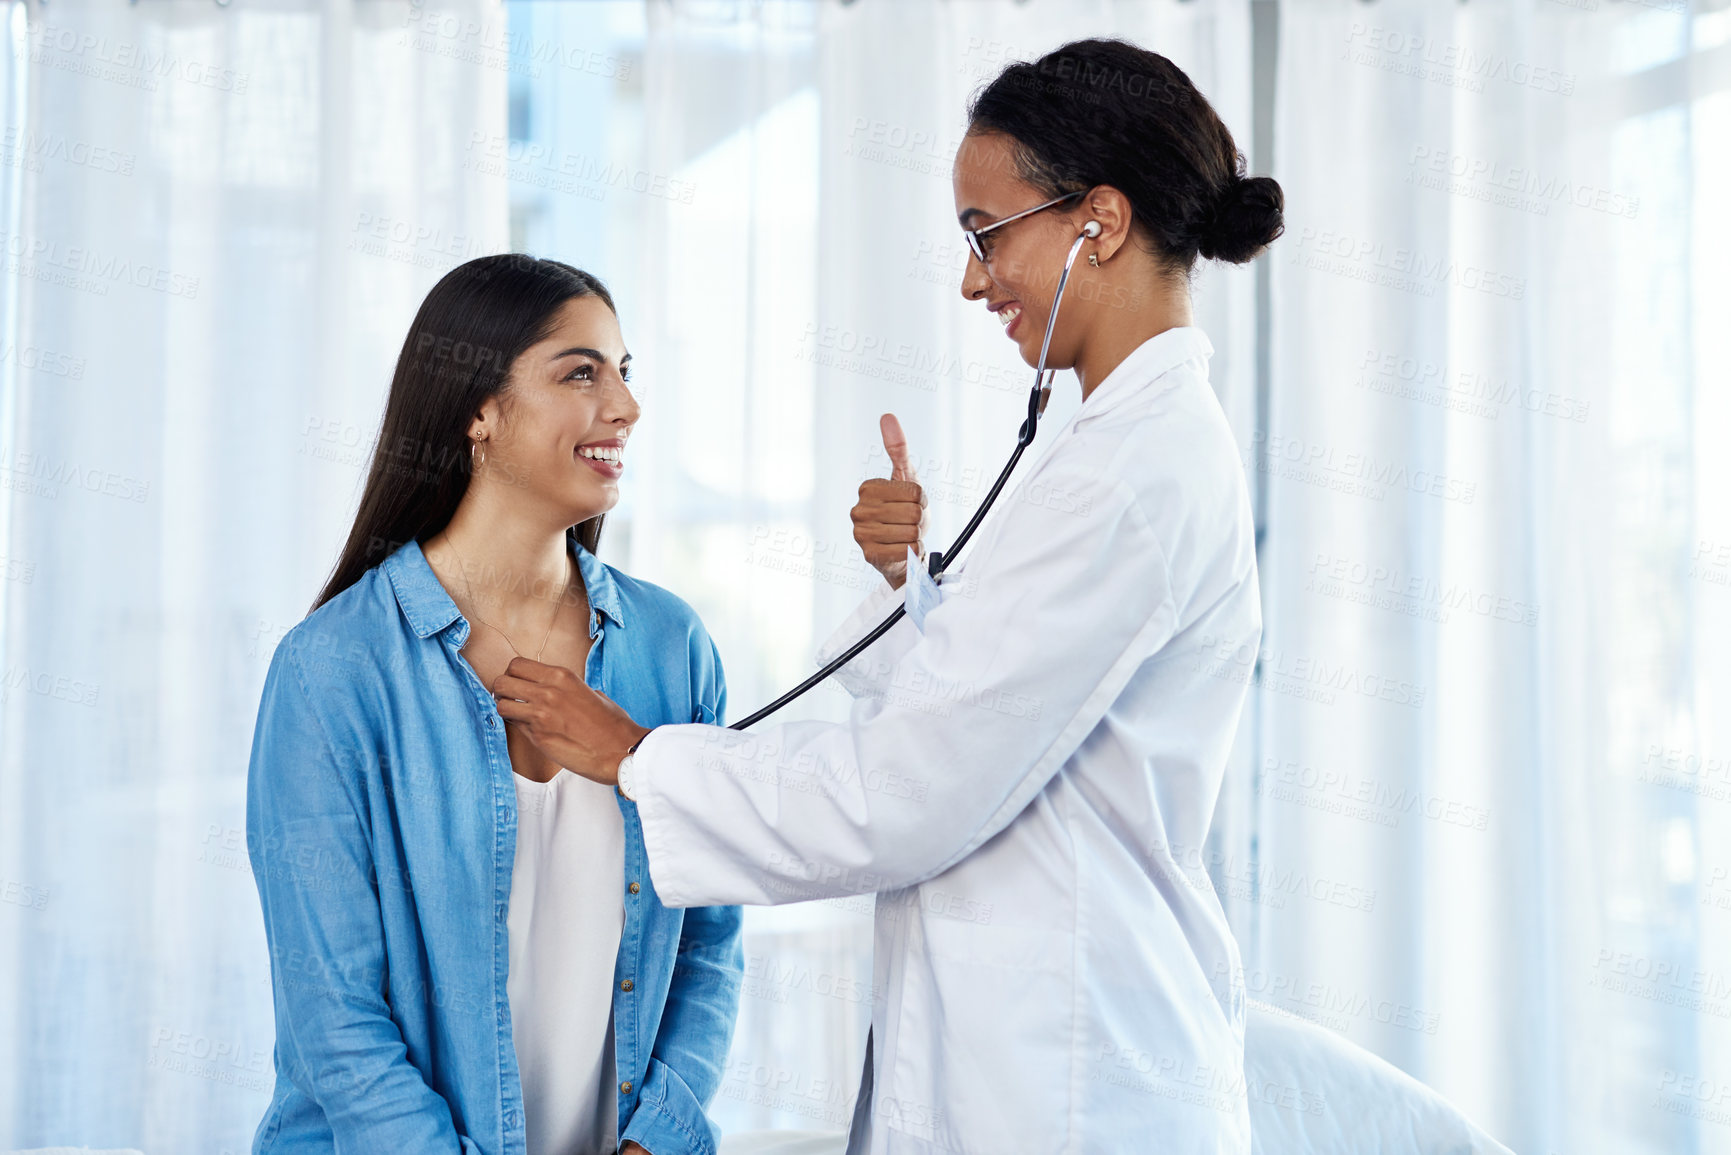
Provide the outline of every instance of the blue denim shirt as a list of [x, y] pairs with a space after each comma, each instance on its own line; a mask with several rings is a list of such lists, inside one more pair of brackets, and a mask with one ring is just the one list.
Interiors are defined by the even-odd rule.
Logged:
[[[277, 1032], [275, 1093], [255, 1135], [253, 1152], [293, 1155], [310, 1152], [523, 1155], [524, 1115], [507, 992], [508, 912], [516, 838], [516, 798], [504, 727], [490, 693], [460, 653], [471, 628], [412, 541], [289, 631], [271, 659], [254, 737], [248, 780], [247, 836], [269, 946]], [[635, 804], [616, 793], [625, 821], [624, 917], [613, 994], [619, 1135], [659, 1155], [714, 1154], [719, 1133], [704, 1111], [719, 1085], [736, 1015], [742, 967], [739, 907], [667, 908], [655, 896]], [[645, 725], [721, 720], [726, 693], [718, 653], [696, 614], [678, 596], [609, 568], [570, 537], [592, 607], [586, 679]]]

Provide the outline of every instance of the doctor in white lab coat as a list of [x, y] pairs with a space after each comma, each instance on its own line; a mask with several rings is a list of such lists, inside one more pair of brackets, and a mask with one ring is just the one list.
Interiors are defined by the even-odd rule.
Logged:
[[701, 724], [642, 727], [571, 673], [518, 658], [495, 687], [501, 712], [565, 767], [618, 787], [637, 804], [655, 888], [668, 905], [767, 904], [877, 893], [871, 1041], [847, 1146], [856, 1155], [1250, 1151], [1243, 1059], [1244, 994], [1238, 952], [1204, 868], [1203, 845], [1254, 664], [1261, 628], [1252, 518], [1239, 453], [1208, 380], [1209, 338], [1191, 323], [1187, 276], [1197, 257], [1247, 261], [1281, 232], [1281, 193], [1268, 178], [1245, 178], [1229, 134], [1188, 79], [1165, 59], [1117, 41], [1085, 41], [1007, 70], [976, 100], [954, 175], [959, 216], [974, 249], [961, 290], [996, 313], [1030, 365], [1036, 361], [1058, 269], [1086, 221], [1100, 222], [1066, 289], [1049, 363], [1076, 370], [1084, 401], [1005, 495], [936, 590], [906, 572], [923, 501], [893, 418], [884, 427], [897, 476], [862, 486], [855, 537], [887, 578], [825, 644], [820, 661], [841, 652], [907, 597], [912, 612], [837, 676], [855, 697], [847, 723], [793, 722], [742, 732]]

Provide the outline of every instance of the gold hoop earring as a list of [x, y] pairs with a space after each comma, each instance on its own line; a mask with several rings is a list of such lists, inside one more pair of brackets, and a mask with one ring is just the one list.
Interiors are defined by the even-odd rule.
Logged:
[[[471, 474], [478, 474], [485, 464], [485, 457], [484, 438], [475, 437], [471, 446]], [[476, 450], [480, 450], [479, 461], [476, 457]]]
[[1096, 253], [1090, 253], [1088, 256], [1088, 261], [1089, 265], [1096, 268], [1100, 267], [1098, 257]]

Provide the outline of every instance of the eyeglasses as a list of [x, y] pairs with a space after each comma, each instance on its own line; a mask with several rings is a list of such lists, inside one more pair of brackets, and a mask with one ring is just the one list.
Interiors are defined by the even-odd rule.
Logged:
[[1003, 218], [977, 229], [962, 229], [963, 234], [971, 251], [977, 259], [984, 263], [989, 259], [985, 243], [982, 238], [991, 231], [1044, 210], [1084, 196], [1088, 190], [1079, 190], [1059, 197], [1034, 207]]

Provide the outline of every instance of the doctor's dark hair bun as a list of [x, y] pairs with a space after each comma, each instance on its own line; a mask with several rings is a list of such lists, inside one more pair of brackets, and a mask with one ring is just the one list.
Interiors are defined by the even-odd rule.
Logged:
[[1271, 178], [1236, 176], [1216, 199], [1211, 218], [1204, 221], [1198, 240], [1198, 254], [1205, 259], [1218, 259], [1233, 263], [1250, 261], [1283, 232], [1283, 193], [1278, 183]]
[[1128, 198], [1135, 219], [1167, 266], [1187, 274], [1198, 257], [1241, 263], [1251, 260], [1283, 233], [1283, 193], [1278, 183], [1269, 177], [1246, 177], [1244, 160], [1222, 120], [1182, 70], [1165, 57], [1121, 40], [1091, 39], [1069, 43], [1035, 61], [1011, 63], [974, 98], [969, 108], [969, 134], [998, 133], [1013, 139], [1018, 175], [1051, 197], [1100, 185], [1116, 187]]

